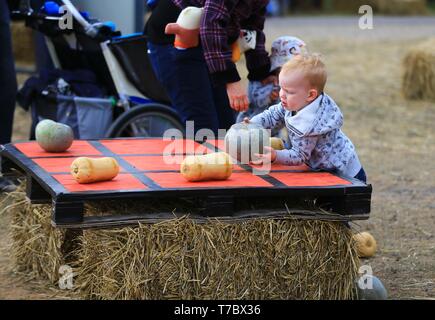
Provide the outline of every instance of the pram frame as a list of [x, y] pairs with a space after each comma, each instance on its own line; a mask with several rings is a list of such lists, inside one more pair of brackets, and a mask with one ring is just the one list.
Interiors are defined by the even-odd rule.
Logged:
[[[105, 137], [110, 138], [120, 137], [119, 127], [127, 127], [131, 128], [133, 137], [157, 137], [157, 135], [140, 128], [134, 123], [123, 123], [132, 119], [147, 119], [147, 112], [151, 117], [156, 116], [165, 121], [171, 126], [184, 132], [184, 128], [178, 115], [172, 106], [169, 105], [167, 100], [161, 101], [153, 99], [142, 93], [132, 84], [121, 65], [112, 51], [110, 46], [115, 37], [112, 35], [120, 35], [119, 31], [111, 33], [107, 30], [101, 35], [96, 27], [84, 19], [79, 12], [69, 0], [59, 0], [59, 2], [65, 6], [65, 12], [72, 14], [74, 21], [72, 29], [63, 29], [59, 28], [62, 17], [55, 17], [35, 12], [31, 9], [28, 0], [23, 0], [19, 11], [13, 12], [14, 17], [20, 19], [24, 19], [29, 27], [44, 34], [49, 54], [55, 68], [60, 69], [66, 69], [58, 55], [55, 45], [50, 37], [50, 34], [60, 35], [72, 49], [77, 50], [83, 49], [77, 37], [78, 34], [92, 38], [98, 42], [108, 73], [106, 76], [112, 84], [108, 85], [112, 94], [117, 96], [117, 101], [116, 106], [122, 108], [121, 117], [117, 117], [107, 131]], [[117, 42], [136, 36], [138, 34], [115, 38]], [[125, 115], [134, 108], [140, 108], [140, 111], [135, 109], [135, 117]], [[47, 26], [42, 25], [45, 21], [49, 23], [48, 29], [52, 26], [53, 30], [47, 30]], [[132, 98], [141, 102], [132, 102]], [[159, 117], [160, 114], [165, 117]]]

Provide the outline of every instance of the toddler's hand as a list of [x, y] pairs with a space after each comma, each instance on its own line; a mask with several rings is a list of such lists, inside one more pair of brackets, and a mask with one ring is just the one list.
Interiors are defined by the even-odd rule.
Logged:
[[249, 124], [250, 122], [250, 121], [249, 117], [245, 117], [243, 120], [244, 123]]
[[252, 164], [257, 165], [268, 164], [272, 163], [276, 160], [277, 156], [277, 151], [270, 147], [264, 147], [264, 152], [266, 153], [260, 154], [254, 154], [255, 157], [259, 159], [251, 162]]

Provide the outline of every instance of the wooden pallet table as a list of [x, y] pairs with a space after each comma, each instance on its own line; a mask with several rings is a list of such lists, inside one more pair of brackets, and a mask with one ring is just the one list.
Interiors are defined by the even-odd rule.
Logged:
[[[33, 204], [53, 203], [52, 222], [55, 227], [68, 228], [98, 228], [136, 224], [146, 218], [152, 218], [148, 212], [142, 212], [128, 215], [93, 217], [84, 217], [84, 204], [88, 201], [156, 199], [192, 198], [199, 199], [203, 206], [201, 217], [239, 217], [289, 214], [284, 210], [238, 210], [238, 203], [251, 199], [262, 200], [269, 200], [277, 198], [312, 199], [321, 207], [334, 213], [330, 216], [326, 215], [321, 218], [347, 221], [368, 219], [370, 211], [372, 187], [354, 179], [345, 178], [326, 172], [315, 172], [306, 167], [293, 167], [273, 165], [270, 172], [265, 175], [255, 175], [253, 166], [236, 164], [230, 180], [193, 183], [187, 181], [179, 174], [179, 163], [194, 148], [194, 153], [208, 153], [223, 150], [223, 140], [209, 141], [202, 144], [189, 140], [178, 140], [168, 141], [154, 138], [150, 139], [119, 139], [84, 141], [75, 141], [72, 147], [65, 153], [48, 153], [43, 151], [36, 142], [25, 142], [6, 145], [0, 153], [5, 162], [3, 169], [4, 174], [13, 169], [17, 169], [25, 173], [27, 181], [27, 196]], [[82, 185], [75, 182], [70, 173], [70, 166], [74, 159], [81, 156], [94, 157], [114, 157], [121, 166], [121, 172], [113, 181]], [[312, 218], [313, 214], [302, 210], [299, 214], [301, 218]], [[165, 213], [154, 214], [156, 221], [165, 217]], [[167, 164], [168, 157], [179, 162], [171, 164]]]

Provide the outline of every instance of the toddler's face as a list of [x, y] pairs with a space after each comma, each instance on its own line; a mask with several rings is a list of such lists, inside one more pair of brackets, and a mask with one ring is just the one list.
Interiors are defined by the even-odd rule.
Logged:
[[[298, 111], [302, 109], [313, 101], [317, 98], [317, 90], [311, 88], [309, 81], [305, 78], [303, 73], [295, 71], [297, 72], [291, 72], [281, 73], [279, 77], [279, 83], [281, 88], [280, 92], [280, 96], [281, 102], [283, 106], [286, 110], [293, 111]], [[316, 93], [313, 93], [313, 90], [316, 91]]]

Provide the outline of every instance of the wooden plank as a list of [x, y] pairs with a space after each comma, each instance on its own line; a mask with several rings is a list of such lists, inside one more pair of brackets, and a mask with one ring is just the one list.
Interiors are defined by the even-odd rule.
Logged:
[[11, 160], [6, 157], [2, 157], [1, 159], [0, 157], [1, 162], [0, 166], [1, 170], [1, 173], [6, 176], [11, 175], [13, 175], [17, 171], [21, 173], [24, 173], [24, 170], [22, 169]]
[[53, 201], [52, 221], [59, 224], [70, 224], [82, 223], [84, 218], [84, 202], [61, 202], [54, 200]]
[[[130, 139], [76, 142], [74, 151], [67, 157], [63, 154], [46, 154], [34, 143], [8, 145], [0, 154], [6, 159], [7, 167], [18, 167], [25, 171], [29, 180], [27, 193], [34, 203], [53, 203], [53, 224], [57, 226], [69, 226], [76, 228], [122, 226], [152, 221], [160, 222], [172, 217], [161, 218], [164, 214], [154, 218], [146, 213], [126, 216], [96, 217], [84, 217], [84, 202], [89, 201], [104, 201], [108, 199], [122, 201], [129, 201], [137, 199], [159, 199], [163, 201], [173, 198], [192, 198], [199, 199], [203, 206], [194, 208], [198, 214], [196, 220], [215, 218], [239, 221], [263, 216], [268, 217], [275, 215], [282, 217], [286, 212], [277, 210], [276, 202], [285, 199], [304, 199], [314, 202], [335, 213], [326, 215], [307, 213], [296, 215], [300, 219], [309, 219], [346, 221], [367, 219], [370, 211], [372, 187], [354, 179], [349, 179], [325, 172], [311, 172], [305, 167], [292, 167], [278, 166], [265, 176], [254, 176], [252, 166], [239, 164], [230, 180], [198, 183], [187, 183], [180, 175], [177, 169], [179, 165], [168, 165], [162, 161], [163, 154], [158, 155], [153, 153], [165, 153], [170, 142], [165, 142], [155, 139]], [[79, 156], [82, 149], [88, 153], [95, 153], [95, 157], [106, 156], [114, 156], [123, 168], [121, 174], [113, 181], [93, 184], [89, 186], [78, 185], [67, 172], [69, 163], [75, 156]], [[256, 207], [269, 208], [265, 211], [241, 211], [252, 207], [242, 205], [254, 201], [267, 204]], [[180, 141], [175, 144], [174, 154], [186, 152], [188, 142]], [[195, 150], [202, 149], [214, 151], [215, 147], [209, 143], [202, 145], [194, 143]], [[216, 141], [217, 146], [223, 141]], [[156, 171], [146, 171], [152, 169]]]
[[290, 215], [287, 211], [279, 210], [272, 211], [268, 210], [261, 210], [259, 211], [250, 211], [240, 212], [234, 216], [214, 217], [207, 217], [196, 215], [187, 215], [175, 214], [171, 212], [147, 214], [140, 215], [136, 214], [131, 215], [109, 216], [85, 217], [82, 222], [72, 223], [51, 221], [53, 226], [62, 229], [97, 229], [120, 228], [130, 226], [136, 226], [140, 224], [153, 224], [170, 221], [176, 219], [188, 218], [199, 224], [208, 223], [214, 221], [218, 221], [228, 223], [239, 223], [248, 221], [254, 219], [291, 219], [302, 220], [333, 221], [346, 222], [360, 220], [365, 220], [369, 219], [369, 214], [351, 215], [342, 215], [319, 213], [301, 210]]
[[51, 202], [52, 198], [50, 194], [39, 184], [37, 180], [36, 180], [29, 174], [27, 174], [26, 179], [26, 194], [27, 198], [31, 201], [32, 204], [46, 204]]

